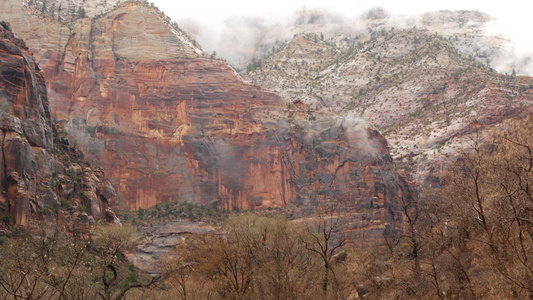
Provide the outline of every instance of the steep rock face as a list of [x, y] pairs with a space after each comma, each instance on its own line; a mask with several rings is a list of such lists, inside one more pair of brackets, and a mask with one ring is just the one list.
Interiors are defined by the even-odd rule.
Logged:
[[[320, 203], [340, 201], [350, 207], [365, 207], [365, 214], [380, 224], [395, 218], [391, 208], [405, 186], [394, 171], [386, 142], [376, 131], [352, 126], [334, 117], [286, 107], [280, 97], [244, 82], [225, 62], [208, 58], [184, 35], [176, 30], [150, 6], [125, 3], [96, 20], [83, 19], [74, 23], [65, 48], [41, 48], [46, 42], [29, 42], [30, 48], [35, 47], [48, 79], [53, 115], [63, 123], [68, 132], [90, 159], [100, 164], [116, 185], [118, 191], [124, 198], [124, 206], [130, 209], [145, 208], [164, 201], [187, 201], [230, 209], [248, 209], [264, 207], [295, 207], [295, 213], [305, 214]], [[34, 29], [16, 32], [21, 36], [32, 36]], [[28, 18], [36, 18], [22, 9], [16, 12]], [[58, 26], [51, 20], [47, 20], [51, 27]]]
[[289, 176], [296, 184], [296, 200], [301, 206], [310, 210], [314, 207], [324, 207], [330, 205], [340, 204], [351, 212], [358, 213], [361, 219], [381, 220], [384, 224], [393, 221], [396, 202], [392, 202], [388, 199], [406, 196], [405, 186], [395, 174], [392, 159], [388, 153], [388, 146], [386, 141], [375, 129], [371, 129], [365, 121], [351, 117], [345, 118], [334, 118], [317, 115], [316, 119], [312, 121], [299, 121], [291, 125], [288, 133], [283, 136], [288, 136], [287, 144], [283, 147], [282, 163], [286, 166], [286, 171]]
[[[1, 157], [0, 180], [2, 193], [0, 197], [0, 215], [8, 215], [12, 224], [27, 226], [32, 214], [42, 211], [45, 207], [50, 210], [57, 210], [61, 199], [87, 204], [90, 213], [97, 217], [107, 204], [102, 203], [103, 195], [107, 196], [106, 200], [113, 200], [114, 191], [110, 188], [104, 193], [105, 181], [101, 173], [97, 178], [91, 168], [87, 168], [83, 173], [79, 165], [79, 186], [69, 178], [58, 178], [73, 165], [69, 160], [75, 156], [66, 152], [76, 152], [68, 144], [68, 140], [63, 139], [63, 145], [54, 145], [54, 135], [59, 139], [51, 120], [45, 82], [43, 75], [25, 46], [23, 41], [14, 37], [6, 23], [2, 23], [0, 27], [0, 104], [1, 111], [0, 116], [1, 131], [0, 136]], [[62, 185], [71, 183], [72, 187], [70, 191], [62, 190]], [[79, 197], [72, 194], [79, 191], [87, 192], [85, 197]]]
[[30, 214], [30, 205], [36, 205], [30, 202], [30, 198], [35, 198], [42, 179], [47, 175], [51, 175], [58, 167], [50, 153], [53, 147], [52, 138], [52, 129], [43, 76], [38, 70], [29, 53], [20, 49], [16, 44], [23, 46], [23, 41], [14, 39], [11, 33], [2, 26], [0, 32], [4, 38], [1, 42], [0, 51], [0, 62], [2, 110], [1, 117], [2, 129], [0, 138], [2, 151], [1, 155], [2, 167], [0, 171], [0, 179], [4, 193], [2, 201], [5, 214], [9, 212], [15, 224], [27, 225]]
[[355, 37], [345, 36], [326, 36], [323, 41], [319, 34], [305, 33], [296, 36], [263, 60], [261, 66], [256, 66], [243, 76], [251, 81], [262, 85], [293, 101], [299, 101], [316, 110], [331, 111], [341, 115], [350, 114], [360, 115], [378, 127], [389, 141], [392, 153], [398, 163], [420, 184], [438, 163], [468, 147], [471, 139], [485, 129], [497, 126], [505, 119], [526, 113], [533, 103], [533, 80], [528, 77], [505, 76], [469, 57], [464, 56], [453, 45], [454, 40], [420, 29], [399, 29], [389, 28]]

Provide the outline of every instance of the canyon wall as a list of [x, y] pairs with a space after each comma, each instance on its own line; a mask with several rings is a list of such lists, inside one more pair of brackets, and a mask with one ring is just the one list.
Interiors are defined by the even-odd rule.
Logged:
[[349, 121], [325, 114], [320, 114], [298, 106], [287, 106], [279, 96], [244, 82], [225, 61], [207, 57], [195, 43], [168, 21], [165, 16], [149, 5], [127, 2], [101, 16], [91, 19], [85, 18], [63, 25], [49, 17], [35, 14], [15, 1], [7, 0], [0, 3], [0, 17], [18, 24], [15, 31], [18, 36], [25, 38], [47, 77], [52, 116], [62, 124], [71, 138], [90, 160], [101, 166], [115, 186], [123, 208], [134, 209], [149, 207], [162, 202], [183, 201], [216, 206], [226, 209], [250, 209], [266, 207], [294, 207], [296, 213], [309, 213], [322, 204], [335, 203], [363, 210], [372, 219], [384, 221], [395, 219], [392, 207], [406, 186], [395, 172], [386, 142], [378, 132], [362, 121]]
[[[44, 75], [21, 39], [15, 38], [7, 23], [1, 22], [0, 27], [0, 120], [1, 127], [0, 138], [0, 166], [0, 215], [6, 223], [23, 226], [28, 225], [32, 215], [41, 212], [58, 212], [64, 225], [74, 226], [78, 218], [89, 220], [89, 216], [94, 217], [103, 216], [115, 197], [115, 192], [100, 170], [87, 165], [80, 165], [83, 161], [81, 153], [69, 144], [68, 139], [60, 136], [52, 122], [46, 88]], [[73, 213], [66, 209], [75, 208], [79, 205], [80, 211]], [[80, 210], [83, 205], [85, 211]]]

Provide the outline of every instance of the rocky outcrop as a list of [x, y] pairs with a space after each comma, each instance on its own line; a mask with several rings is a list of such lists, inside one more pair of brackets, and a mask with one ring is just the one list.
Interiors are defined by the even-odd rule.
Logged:
[[[74, 148], [68, 145], [68, 140], [60, 137], [52, 122], [44, 77], [22, 40], [15, 38], [7, 23], [2, 22], [0, 28], [0, 111], [0, 122], [1, 126], [0, 139], [0, 187], [2, 192], [0, 198], [0, 215], [14, 225], [27, 226], [33, 214], [44, 212], [57, 212], [72, 215], [67, 209], [87, 207], [92, 216], [99, 216], [101, 210], [108, 205], [107, 201], [113, 201], [114, 190], [107, 185], [102, 173], [88, 166], [82, 169], [74, 160], [81, 162], [80, 153]], [[68, 222], [68, 226], [75, 226], [75, 222]], [[71, 172], [76, 166], [79, 170]]]
[[[232, 68], [223, 61], [206, 57], [196, 45], [181, 32], [176, 30], [158, 11], [148, 5], [127, 2], [99, 18], [79, 20], [70, 27], [67, 40], [61, 35], [28, 41], [29, 47], [34, 50], [47, 77], [53, 115], [64, 125], [70, 136], [91, 160], [100, 165], [109, 176], [128, 209], [146, 208], [161, 202], [180, 201], [211, 205], [226, 209], [250, 209], [266, 207], [291, 207], [295, 214], [307, 214], [322, 203], [341, 202], [348, 207], [358, 208], [370, 219], [382, 224], [395, 218], [393, 206], [405, 186], [395, 172], [386, 141], [374, 130], [365, 125], [358, 124], [297, 106], [289, 107], [276, 95], [242, 81]], [[16, 33], [29, 39], [37, 30], [25, 27]], [[21, 8], [17, 11], [12, 3], [11, 9], [29, 19], [38, 17]], [[48, 18], [43, 27], [58, 28], [59, 24]], [[55, 47], [46, 47], [51, 39], [55, 41]], [[0, 13], [9, 7], [0, 3]]]
[[163, 268], [162, 264], [169, 255], [171, 251], [184, 242], [189, 237], [193, 235], [197, 235], [209, 233], [214, 233], [220, 229], [202, 222], [193, 222], [186, 220], [167, 220], [164, 222], [158, 222], [144, 227], [140, 227], [140, 234], [143, 238], [138, 244], [135, 252], [127, 254], [128, 260], [144, 271], [153, 276], [159, 277]]

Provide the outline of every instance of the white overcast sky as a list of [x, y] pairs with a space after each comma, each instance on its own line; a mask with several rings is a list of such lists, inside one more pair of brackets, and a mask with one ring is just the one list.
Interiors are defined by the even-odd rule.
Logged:
[[408, 0], [349, 0], [265, 0], [261, 1], [245, 0], [189, 0], [185, 1], [167, 0], [150, 0], [172, 17], [189, 17], [193, 18], [219, 20], [233, 14], [254, 14], [265, 15], [271, 13], [277, 14], [290, 13], [299, 8], [305, 6], [309, 8], [323, 7], [349, 14], [351, 11], [355, 15], [372, 7], [382, 7], [393, 13], [405, 14], [448, 9], [453, 10], [477, 10], [486, 12], [492, 15], [508, 19], [512, 21], [515, 16], [528, 17], [532, 12], [533, 4], [528, 4], [528, 0], [512, 0], [502, 1], [486, 0], [482, 1], [454, 0], [433, 1], [429, 0], [420, 1]]
[[212, 26], [232, 16], [239, 15], [249, 16], [276, 17], [290, 16], [295, 11], [305, 6], [309, 9], [319, 7], [342, 13], [349, 17], [356, 17], [373, 7], [381, 7], [393, 15], [406, 15], [441, 10], [476, 10], [487, 13], [498, 19], [499, 27], [506, 32], [507, 36], [516, 42], [517, 52], [533, 52], [533, 3], [528, 0], [486, 0], [482, 1], [458, 0], [443, 0], [439, 1], [425, 0], [421, 1], [409, 0], [309, 0], [262, 0], [258, 1], [250, 0], [148, 0], [153, 2], [169, 16], [178, 23], [182, 20], [193, 19]]

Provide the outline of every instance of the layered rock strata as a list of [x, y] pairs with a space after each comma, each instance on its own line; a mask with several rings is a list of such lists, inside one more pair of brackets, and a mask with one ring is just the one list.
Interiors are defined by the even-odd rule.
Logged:
[[[0, 215], [6, 223], [23, 226], [28, 226], [32, 215], [43, 212], [57, 212], [65, 225], [76, 226], [76, 219], [81, 215], [88, 219], [89, 215], [99, 217], [115, 196], [115, 191], [99, 170], [82, 164], [81, 154], [73, 147], [69, 145], [68, 139], [61, 138], [52, 122], [44, 76], [26, 47], [23, 40], [15, 38], [7, 23], [1, 22], [0, 27], [0, 120], [1, 127], [0, 138], [0, 190]], [[80, 208], [77, 212], [76, 207]]]
[[227, 209], [250, 209], [266, 207], [295, 207], [295, 213], [310, 213], [317, 205], [340, 202], [347, 207], [361, 208], [367, 219], [376, 221], [382, 225], [395, 218], [393, 204], [406, 187], [395, 173], [386, 142], [376, 131], [363, 124], [313, 112], [298, 106], [287, 107], [279, 96], [245, 83], [224, 61], [207, 58], [197, 46], [153, 8], [144, 4], [125, 3], [104, 15], [93, 19], [82, 19], [65, 27], [51, 19], [42, 19], [9, 0], [0, 5], [0, 15], [8, 17], [8, 13], [42, 21], [40, 30], [51, 33], [32, 40], [38, 30], [29, 24], [16, 33], [28, 39], [28, 44], [38, 58], [47, 76], [53, 116], [63, 123], [70, 136], [91, 160], [99, 164], [111, 178], [127, 209], [147, 208], [161, 202], [182, 201], [212, 205]]

